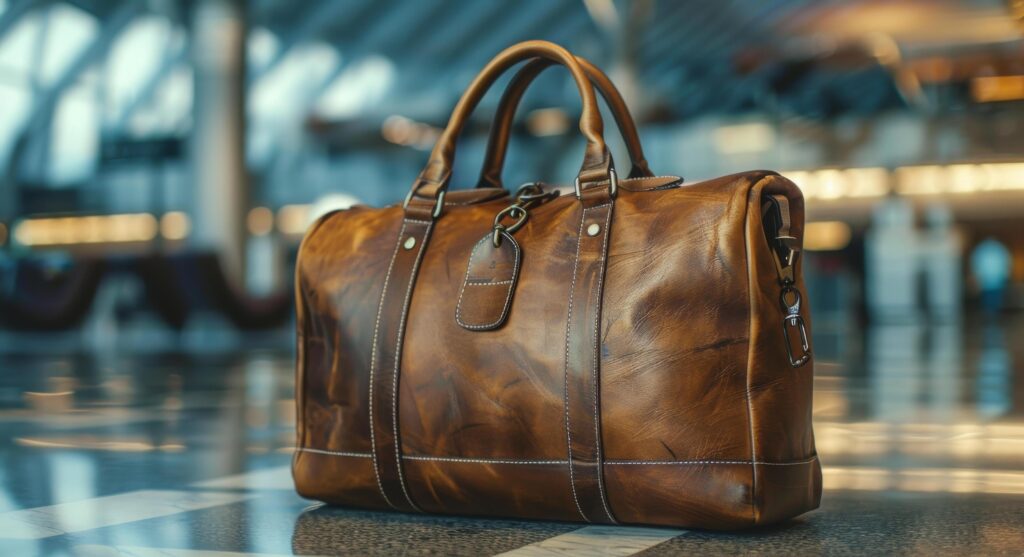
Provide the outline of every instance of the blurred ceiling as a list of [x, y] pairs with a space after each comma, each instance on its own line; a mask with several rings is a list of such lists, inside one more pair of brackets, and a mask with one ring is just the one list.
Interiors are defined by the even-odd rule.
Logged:
[[[343, 76], [370, 60], [386, 64], [389, 74], [386, 87], [372, 90], [373, 102], [343, 118], [328, 114], [325, 119], [363, 121], [372, 129], [393, 113], [440, 126], [471, 77], [499, 50], [518, 41], [540, 38], [558, 42], [610, 70], [640, 121], [680, 121], [701, 115], [758, 112], [775, 116], [820, 119], [911, 108], [934, 112], [971, 103], [970, 80], [980, 76], [1024, 75], [1019, 0], [831, 0], [632, 0], [526, 0], [481, 2], [442, 0], [256, 0], [246, 3], [251, 31], [269, 33], [276, 45], [265, 59], [250, 60], [249, 85], [257, 85], [298, 50], [314, 45], [332, 52], [320, 57], [328, 69], [296, 105], [316, 117], [317, 101]], [[166, 16], [179, 27], [188, 27], [190, 6], [201, 0], [8, 0], [0, 19], [0, 37], [20, 15], [51, 4], [69, 4], [97, 17], [102, 28], [131, 10]], [[576, 106], [575, 92], [563, 75], [561, 79], [541, 79], [525, 100], [526, 107]], [[168, 53], [136, 104], [159, 92], [163, 79], [188, 61], [187, 49]]]
[[[850, 0], [842, 1], [777, 0], [655, 1], [614, 2], [610, 0], [483, 2], [372, 0], [301, 2], [261, 0], [250, 5], [254, 25], [265, 26], [289, 43], [312, 39], [336, 46], [347, 64], [374, 53], [389, 58], [396, 66], [399, 78], [384, 104], [420, 112], [409, 116], [427, 118], [450, 107], [475, 72], [505, 46], [535, 37], [560, 43], [614, 71], [643, 119], [682, 119], [701, 114], [770, 111], [822, 118], [851, 113], [870, 113], [924, 102], [916, 74], [908, 83], [904, 71], [919, 60], [943, 59], [950, 75], [993, 74], [996, 68], [1021, 73], [1021, 29], [1010, 4], [997, 0], [933, 1]], [[564, 104], [573, 93], [563, 80], [546, 80], [528, 102], [538, 106]]]

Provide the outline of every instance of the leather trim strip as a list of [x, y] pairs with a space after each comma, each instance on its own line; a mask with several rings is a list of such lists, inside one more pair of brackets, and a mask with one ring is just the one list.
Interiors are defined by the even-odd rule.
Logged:
[[[779, 462], [771, 462], [740, 460], [604, 460], [602, 464], [613, 466], [651, 466], [732, 465], [795, 466], [809, 464], [819, 459], [816, 455], [806, 459], [797, 461]], [[505, 458], [450, 457], [442, 456], [418, 455], [403, 455], [402, 460], [495, 465], [557, 465], [564, 466], [568, 464], [568, 460], [537, 460]], [[373, 458], [372, 453], [367, 453], [343, 451], [333, 451], [301, 447], [297, 447], [295, 451], [332, 456], [337, 456], [357, 458]]]
[[566, 336], [564, 399], [568, 454], [568, 464], [572, 495], [576, 506], [584, 521], [598, 523], [617, 523], [610, 509], [604, 489], [600, 423], [600, 321], [610, 225], [612, 221], [613, 201], [592, 205], [589, 199], [584, 199], [578, 235], [577, 250], [569, 296]]
[[433, 227], [433, 221], [410, 218], [406, 216], [403, 220], [385, 279], [379, 303], [373, 338], [370, 366], [369, 395], [370, 433], [374, 470], [379, 490], [385, 502], [394, 509], [407, 512], [421, 511], [412, 500], [407, 488], [402, 467], [401, 443], [399, 431], [398, 401], [401, 355], [407, 314], [419, 266]]

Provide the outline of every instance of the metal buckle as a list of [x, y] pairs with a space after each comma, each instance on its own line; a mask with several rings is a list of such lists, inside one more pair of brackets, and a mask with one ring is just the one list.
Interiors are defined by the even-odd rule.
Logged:
[[[802, 299], [800, 292], [791, 286], [787, 285], [783, 289], [780, 296], [780, 304], [785, 314], [783, 318], [783, 330], [788, 356], [791, 366], [795, 368], [804, 365], [810, 360], [811, 352], [805, 324], [800, 312]], [[794, 357], [793, 350], [793, 342], [790, 329], [795, 329], [799, 337], [802, 354], [798, 357]], [[791, 293], [794, 301], [790, 302], [787, 298]]]
[[[618, 183], [617, 173], [614, 168], [609, 168], [609, 176], [610, 188], [609, 195], [613, 198], [617, 195]], [[574, 183], [575, 194], [577, 198], [582, 198], [582, 190], [579, 176], [577, 176]]]
[[[443, 208], [446, 190], [441, 190], [438, 194], [438, 196], [435, 201], [435, 205], [431, 214], [432, 219], [438, 218], [441, 214]], [[414, 189], [411, 189], [405, 198], [402, 205], [403, 209], [407, 208], [414, 195]]]

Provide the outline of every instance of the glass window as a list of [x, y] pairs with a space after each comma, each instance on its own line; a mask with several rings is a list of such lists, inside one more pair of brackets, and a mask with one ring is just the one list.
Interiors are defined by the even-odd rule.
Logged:
[[59, 78], [82, 50], [86, 48], [98, 32], [98, 25], [95, 18], [78, 8], [65, 4], [55, 4], [47, 13], [47, 17], [42, 21], [46, 33], [39, 70], [41, 83], [45, 86], [51, 84]]
[[327, 118], [342, 118], [351, 116], [371, 106], [387, 92], [391, 85], [395, 72], [394, 64], [388, 58], [381, 56], [370, 56], [344, 71], [330, 86], [318, 101], [315, 108], [318, 114]]
[[107, 61], [106, 75], [107, 85], [107, 105], [104, 117], [105, 123], [112, 124], [122, 119], [125, 110], [136, 101], [142, 90], [156, 75], [163, 63], [166, 56], [172, 56], [183, 48], [185, 38], [181, 30], [176, 30], [166, 18], [157, 16], [144, 16], [131, 23], [114, 42]]
[[66, 92], [58, 103], [53, 121], [50, 157], [51, 163], [48, 167], [48, 181], [53, 184], [65, 184], [83, 180], [93, 173], [98, 155], [99, 137], [99, 107], [92, 89], [84, 86], [76, 86]]
[[35, 66], [35, 62], [40, 28], [40, 14], [32, 13], [24, 16], [10, 28], [6, 35], [0, 39], [0, 77], [5, 83], [18, 82], [28, 82]]

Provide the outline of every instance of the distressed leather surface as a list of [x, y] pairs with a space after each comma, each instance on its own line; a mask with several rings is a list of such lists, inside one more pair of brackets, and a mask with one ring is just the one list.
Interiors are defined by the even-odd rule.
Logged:
[[[600, 443], [601, 455], [571, 454], [568, 435], [577, 416], [572, 399], [566, 402], [567, 376], [580, 352], [567, 344], [570, 299], [579, 299], [572, 282], [585, 203], [568, 194], [532, 209], [527, 224], [514, 235], [523, 253], [514, 298], [503, 325], [488, 331], [466, 330], [455, 321], [456, 306], [471, 250], [490, 231], [495, 214], [510, 203], [507, 197], [451, 206], [435, 221], [411, 292], [399, 360], [400, 378], [394, 398], [399, 435], [393, 436], [410, 501], [424, 512], [584, 521], [573, 495], [572, 460], [588, 459], [592, 478], [600, 471], [609, 514], [621, 523], [723, 529], [773, 523], [818, 507], [822, 482], [811, 429], [812, 362], [797, 369], [789, 365], [782, 336], [778, 281], [760, 219], [760, 195], [767, 193], [786, 195], [792, 208], [792, 234], [802, 238], [803, 206], [799, 190], [788, 180], [769, 172], [751, 172], [666, 189], [637, 187], [642, 182], [623, 179], [611, 213], [601, 300], [596, 357], [599, 392], [595, 444]], [[403, 222], [403, 209], [397, 206], [380, 209], [358, 207], [324, 216], [306, 235], [297, 263], [298, 355], [297, 374], [298, 444], [293, 467], [298, 492], [307, 497], [332, 503], [379, 509], [391, 508], [378, 485], [371, 425], [370, 373], [378, 306]], [[805, 292], [797, 261], [797, 287]]]

